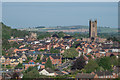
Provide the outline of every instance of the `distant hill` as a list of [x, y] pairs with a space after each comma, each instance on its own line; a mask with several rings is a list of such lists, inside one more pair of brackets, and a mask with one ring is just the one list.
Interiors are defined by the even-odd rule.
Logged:
[[24, 30], [22, 31], [16, 29], [12, 29], [11, 27], [4, 25], [6, 24], [1, 23], [2, 25], [2, 39], [10, 39], [11, 36], [16, 37], [25, 37], [25, 35], [29, 35], [29, 32]]
[[37, 28], [45, 28], [45, 26], [37, 26], [39, 27], [34, 27]]
[[[73, 34], [74, 32], [87, 32], [87, 33], [89, 32], [89, 27], [88, 26], [77, 25], [77, 26], [56, 26], [56, 27], [49, 27], [49, 28], [39, 28], [40, 27], [34, 29], [34, 28], [30, 28], [30, 29], [28, 28], [28, 29], [25, 29], [25, 30], [29, 30], [29, 31], [40, 31], [40, 32], [61, 32], [62, 31], [62, 32], [72, 32]], [[110, 27], [99, 27], [97, 28], [98, 33], [115, 33], [118, 32], [118, 28], [110, 28]], [[24, 29], [23, 30], [24, 30]]]

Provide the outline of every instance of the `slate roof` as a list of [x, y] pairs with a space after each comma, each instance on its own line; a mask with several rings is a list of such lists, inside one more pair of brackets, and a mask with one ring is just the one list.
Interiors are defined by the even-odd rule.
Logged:
[[[10, 58], [6, 56], [5, 56], [4, 55], [5, 59]], [[1, 58], [1, 57], [0, 56], [0, 58]]]
[[60, 59], [60, 56], [50, 56], [55, 59]]
[[20, 57], [16, 56], [12, 56], [14, 57], [8, 57], [11, 59], [18, 59]]
[[120, 71], [119, 69], [115, 69], [114, 68], [113, 73], [117, 73], [117, 75]]
[[46, 62], [46, 58], [44, 58], [43, 57], [42, 62]]
[[112, 52], [112, 50], [107, 51], [110, 52]]
[[120, 47], [111, 47], [111, 49], [120, 49]]
[[43, 55], [48, 57], [51, 56], [60, 56], [60, 54], [59, 53], [55, 53], [51, 54], [47, 53], [48, 54], [43, 54]]
[[50, 73], [54, 73], [54, 71], [52, 69], [48, 68], [46, 68], [46, 72], [47, 71]]
[[63, 45], [69, 45], [69, 43], [68, 42], [64, 42]]
[[85, 73], [78, 73], [76, 76], [76, 78], [90, 78], [88, 79], [94, 78], [95, 74]]
[[94, 52], [97, 53], [99, 53], [99, 51]]
[[59, 75], [64, 75], [64, 73], [60, 71], [55, 71], [55, 73], [57, 73]]
[[40, 43], [45, 44], [45, 41], [40, 41]]
[[105, 52], [105, 50], [100, 50], [101, 52]]
[[61, 49], [61, 47], [57, 47], [54, 49]]
[[20, 62], [17, 60], [13, 61], [16, 62]]
[[120, 67], [119, 66], [117, 67], [113, 70], [113, 73], [120, 73]]
[[112, 72], [108, 71], [100, 71], [98, 72], [94, 72], [99, 76], [103, 76], [112, 75]]
[[76, 49], [79, 45], [81, 49], [82, 45], [79, 43], [78, 44], [77, 43], [75, 47]]

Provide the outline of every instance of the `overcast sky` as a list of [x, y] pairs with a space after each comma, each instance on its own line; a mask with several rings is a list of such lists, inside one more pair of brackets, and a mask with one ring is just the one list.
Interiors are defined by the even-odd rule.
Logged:
[[47, 1], [52, 2], [67, 2], [65, 1], [70, 2], [118, 2], [120, 0], [0, 0], [3, 2], [49, 2]]
[[62, 2], [64, 3], [57, 2], [59, 3], [52, 2], [48, 3], [50, 2], [43, 3], [45, 2], [4, 2], [2, 5], [2, 20], [5, 24], [14, 28], [34, 27], [39, 26], [48, 26], [46, 27], [55, 26], [62, 26], [79, 25], [88, 25], [89, 18], [90, 19], [97, 19], [98, 21], [98, 26], [117, 27], [118, 27], [118, 3], [116, 2], [102, 2], [104, 3], [96, 2], [97, 3], [93, 2], [89, 3], [89, 2], [84, 3], [82, 2], [73, 2]]

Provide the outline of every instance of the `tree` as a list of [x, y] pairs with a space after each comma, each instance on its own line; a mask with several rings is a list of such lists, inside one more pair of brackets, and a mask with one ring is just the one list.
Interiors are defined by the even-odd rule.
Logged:
[[18, 79], [19, 78], [19, 74], [15, 72], [14, 74], [13, 72], [13, 79]]
[[91, 72], [99, 69], [99, 66], [95, 60], [91, 59], [88, 63], [87, 66], [86, 64], [84, 69], [86, 70], [86, 72], [90, 73]]
[[76, 69], [80, 70], [84, 68], [85, 64], [86, 66], [85, 60], [82, 54], [80, 57], [75, 60], [77, 61], [74, 61], [73, 65], [71, 67], [72, 70], [76, 70]]
[[12, 67], [10, 65], [6, 65], [6, 68], [9, 69]]
[[39, 78], [39, 73], [37, 69], [35, 68], [33, 68], [33, 69], [26, 73], [24, 73], [23, 79], [26, 78]]
[[98, 69], [98, 71], [104, 71], [104, 68], [100, 66]]
[[60, 53], [60, 51], [56, 49], [54, 49], [53, 46], [50, 50], [50, 53]]
[[120, 55], [118, 55], [118, 65], [120, 65]]
[[14, 68], [22, 68], [22, 63], [20, 63]]
[[35, 67], [31, 66], [27, 68], [28, 69], [22, 72], [25, 74], [26, 74], [34, 69], [38, 70], [37, 69], [37, 66], [33, 66]]
[[111, 66], [112, 65], [117, 66], [119, 62], [118, 63], [118, 58], [115, 57], [117, 56], [114, 56], [110, 57]]
[[62, 53], [63, 58], [68, 58], [66, 59], [70, 58], [74, 58], [77, 57], [79, 53], [78, 52], [75, 48], [71, 48], [66, 50], [65, 50], [63, 54]]
[[25, 69], [25, 73], [27, 73], [33, 69], [35, 67], [30, 66], [26, 71]]
[[50, 58], [48, 58], [46, 63], [45, 64], [45, 68], [51, 68], [52, 70], [53, 67], [52, 62]]
[[32, 57], [27, 57], [28, 62], [30, 60], [32, 60]]
[[66, 33], [60, 32], [59, 31], [58, 36], [59, 38], [64, 37], [64, 34]]
[[37, 58], [37, 60], [40, 60], [40, 57], [42, 56], [38, 55]]
[[97, 60], [99, 66], [103, 67], [105, 70], [110, 70], [111, 68], [111, 64], [112, 66], [110, 57], [103, 57]]
[[79, 41], [75, 41], [73, 45], [72, 46], [73, 48], [77, 48], [79, 45], [81, 48], [81, 45]]
[[29, 32], [27, 31], [21, 31], [16, 29], [12, 29], [4, 24], [2, 22], [2, 51], [4, 56], [6, 52], [6, 51], [10, 49], [12, 47], [16, 47], [20, 46], [16, 43], [12, 43], [12, 44], [8, 42], [8, 38], [9, 40], [11, 36], [16, 37], [21, 37], [21, 38], [26, 36], [24, 35], [29, 35]]
[[37, 35], [37, 39], [43, 39], [47, 37], [50, 37], [51, 35], [51, 33], [45, 32], [37, 32], [38, 36]]

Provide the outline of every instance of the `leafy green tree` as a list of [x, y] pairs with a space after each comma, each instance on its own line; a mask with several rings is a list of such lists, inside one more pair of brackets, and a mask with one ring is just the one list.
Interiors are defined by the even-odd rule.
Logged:
[[[73, 45], [72, 46], [73, 48], [77, 48], [78, 46], [79, 45], [80, 45], [80, 42], [79, 41], [75, 41]], [[81, 47], [82, 46], [80, 46], [80, 47]]]
[[42, 56], [38, 55], [37, 58], [37, 60], [40, 60], [40, 57]]
[[3, 50], [7, 50], [11, 47], [10, 44], [7, 39], [2, 39], [2, 46]]
[[26, 71], [25, 69], [25, 73], [27, 73], [34, 69], [34, 67], [30, 66]]
[[52, 62], [50, 58], [48, 58], [46, 63], [45, 64], [45, 68], [51, 68], [52, 70], [53, 66]]
[[28, 61], [32, 60], [32, 57], [27, 57], [27, 59]]
[[22, 66], [23, 68], [22, 63], [19, 63], [15, 68], [22, 68]]
[[10, 43], [11, 47], [18, 48], [20, 47], [18, 46], [22, 45], [15, 42], [12, 42]]
[[6, 68], [9, 69], [12, 67], [10, 65], [6, 65]]
[[51, 33], [45, 32], [37, 32], [38, 36], [37, 39], [43, 39], [47, 37], [51, 37]]
[[39, 78], [39, 73], [37, 69], [33, 68], [33, 69], [26, 73], [24, 73], [23, 79], [30, 78]]
[[86, 72], [90, 73], [91, 72], [99, 69], [99, 66], [96, 61], [91, 59], [88, 63], [87, 65], [86, 63], [84, 70], [85, 68]]
[[46, 51], [44, 50], [42, 50], [41, 48], [40, 52], [42, 51]]
[[118, 41], [118, 39], [114, 36], [115, 37], [111, 37], [107, 38], [107, 40]]
[[60, 51], [56, 49], [54, 49], [53, 46], [50, 50], [50, 53], [60, 53]]
[[98, 71], [104, 71], [104, 68], [100, 66], [98, 69]]
[[119, 63], [117, 58], [115, 57], [117, 56], [114, 56], [110, 57], [110, 59], [111, 65], [115, 66], [119, 64], [117, 63]]
[[87, 33], [76, 33], [72, 34], [73, 37], [78, 39], [87, 38], [89, 37], [89, 34]]
[[62, 32], [58, 32], [58, 36], [59, 38], [64, 37], [64, 34], [66, 33]]
[[80, 70], [84, 68], [86, 64], [85, 61], [84, 57], [83, 56], [82, 54], [80, 57], [75, 60], [77, 61], [74, 61], [73, 65], [71, 67], [72, 70], [76, 70], [76, 69]]
[[105, 70], [111, 70], [111, 64], [112, 66], [110, 57], [103, 57], [98, 60], [97, 61], [99, 66], [103, 67]]
[[118, 64], [120, 67], [120, 55], [118, 55], [119, 59], [118, 57]]
[[65, 50], [63, 54], [62, 53], [63, 58], [73, 58], [77, 57], [79, 53], [78, 52], [75, 48], [72, 48]]

